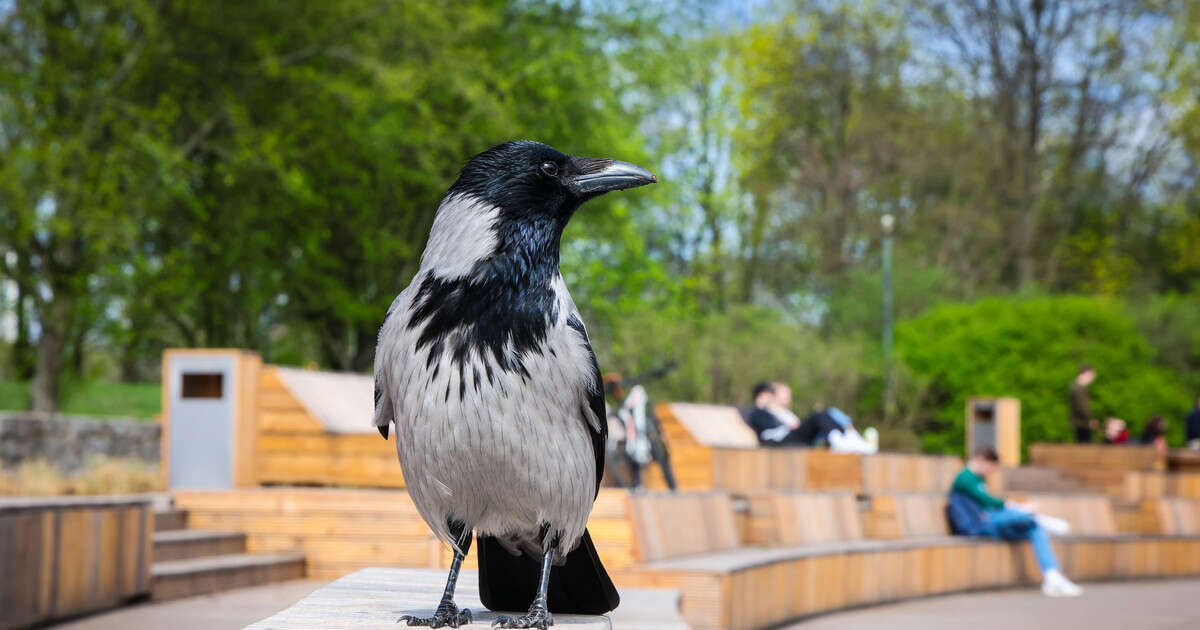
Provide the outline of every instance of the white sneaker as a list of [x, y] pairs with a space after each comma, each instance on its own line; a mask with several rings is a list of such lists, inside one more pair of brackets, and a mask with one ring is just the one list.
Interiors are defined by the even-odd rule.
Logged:
[[1036, 514], [1035, 519], [1039, 526], [1050, 534], [1057, 536], [1066, 536], [1070, 531], [1070, 524], [1066, 520], [1042, 514]]
[[1082, 595], [1083, 589], [1079, 586], [1068, 579], [1059, 570], [1050, 570], [1045, 573], [1041, 589], [1044, 595], [1051, 597], [1076, 597]]

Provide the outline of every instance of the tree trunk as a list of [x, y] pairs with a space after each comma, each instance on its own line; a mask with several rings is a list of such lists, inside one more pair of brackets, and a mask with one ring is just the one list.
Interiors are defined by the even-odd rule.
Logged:
[[17, 335], [14, 343], [10, 362], [12, 369], [13, 375], [17, 380], [26, 381], [33, 377], [35, 362], [29, 337], [29, 329], [26, 310], [27, 300], [25, 293], [18, 283], [18, 292], [15, 304], [16, 316]]
[[85, 343], [88, 330], [86, 326], [80, 325], [72, 336], [71, 347], [71, 364], [70, 368], [73, 376], [80, 379], [84, 378], [85, 362]]
[[33, 411], [57, 412], [59, 400], [59, 388], [63, 358], [68, 328], [70, 307], [65, 298], [61, 296], [55, 296], [54, 300], [42, 309], [41, 318], [41, 333], [37, 347], [37, 362], [32, 387], [32, 407]]

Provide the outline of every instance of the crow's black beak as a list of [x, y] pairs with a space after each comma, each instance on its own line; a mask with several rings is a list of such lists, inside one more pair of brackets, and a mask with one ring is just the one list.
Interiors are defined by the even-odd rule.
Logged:
[[644, 168], [625, 162], [607, 159], [585, 158], [573, 158], [579, 173], [568, 178], [566, 184], [573, 194], [586, 197], [595, 196], [608, 192], [627, 189], [658, 182], [657, 177]]

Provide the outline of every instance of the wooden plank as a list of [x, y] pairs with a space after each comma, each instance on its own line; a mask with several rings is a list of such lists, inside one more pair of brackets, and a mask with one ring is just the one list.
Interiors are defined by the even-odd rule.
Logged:
[[70, 611], [89, 611], [89, 588], [96, 547], [95, 533], [93, 525], [94, 511], [63, 509], [60, 515], [60, 523], [57, 535], [57, 578], [54, 614], [60, 616]]
[[[251, 630], [320, 630], [344, 627], [348, 625], [394, 627], [397, 615], [408, 614], [430, 616], [441, 596], [446, 575], [439, 570], [373, 568], [362, 570], [341, 578], [319, 589], [283, 611], [247, 627]], [[473, 571], [464, 571], [459, 580], [455, 598], [460, 607], [472, 610], [472, 622], [461, 628], [490, 628], [498, 614], [485, 609], [479, 601], [478, 579]], [[554, 628], [569, 630], [611, 630], [612, 624], [607, 616], [595, 616], [554, 614]]]
[[94, 528], [97, 543], [96, 554], [96, 564], [93, 568], [90, 587], [91, 595], [90, 606], [97, 608], [113, 606], [120, 602], [119, 579], [121, 546], [122, 542], [119, 527], [119, 512], [115, 507], [98, 511], [94, 517], [95, 521]]
[[1078, 471], [1114, 471], [1120, 473], [1127, 471], [1161, 471], [1166, 469], [1166, 458], [1159, 454], [1153, 446], [1122, 445], [1114, 446], [1095, 444], [1060, 444], [1036, 443], [1030, 446], [1030, 458], [1033, 465], [1046, 466]]
[[241, 352], [235, 360], [233, 402], [234, 407], [233, 430], [234, 439], [232, 481], [234, 486], [241, 487], [256, 485], [258, 468], [256, 460], [259, 450], [259, 413], [258, 398], [260, 374], [263, 368], [261, 358], [255, 353]]
[[790, 492], [775, 492], [771, 498], [775, 534], [778, 543], [788, 546], [840, 542], [862, 539], [863, 530], [859, 516], [855, 497], [849, 493], [840, 492], [824, 493]]
[[[307, 572], [310, 577], [334, 577], [375, 564], [416, 567], [445, 567], [449, 560], [449, 552], [433, 537], [405, 491], [335, 489], [331, 488], [260, 488], [229, 491], [177, 491], [174, 495], [176, 506], [188, 511], [190, 527], [245, 532], [249, 551], [301, 550], [307, 554]], [[603, 488], [596, 501], [589, 527], [601, 558], [609, 569], [633, 563], [633, 526], [626, 503], [629, 492]]]

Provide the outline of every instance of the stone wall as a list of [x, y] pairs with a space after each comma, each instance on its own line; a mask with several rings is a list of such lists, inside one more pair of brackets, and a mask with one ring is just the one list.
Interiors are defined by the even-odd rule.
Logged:
[[161, 428], [156, 422], [121, 419], [100, 419], [81, 417], [52, 416], [30, 413], [0, 413], [0, 468], [13, 468], [26, 461], [41, 459], [49, 461], [62, 473], [69, 475], [83, 471], [93, 456], [139, 459], [156, 465], [160, 462]]

